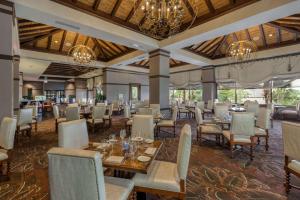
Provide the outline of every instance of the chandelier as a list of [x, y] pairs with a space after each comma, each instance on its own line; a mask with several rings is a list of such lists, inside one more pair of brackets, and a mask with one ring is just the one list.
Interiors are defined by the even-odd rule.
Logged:
[[246, 62], [255, 58], [256, 57], [256, 53], [257, 47], [255, 43], [251, 41], [246, 40], [242, 40], [240, 41], [234, 42], [230, 44], [226, 52], [227, 56], [230, 62], [238, 63], [242, 62]]
[[74, 46], [70, 49], [68, 54], [72, 60], [73, 61], [76, 63], [81, 64], [89, 64], [94, 61], [96, 60], [96, 58], [95, 54], [92, 49], [84, 45], [77, 45], [75, 46]]
[[145, 0], [137, 7], [136, 0], [134, 0], [134, 8], [135, 12], [142, 11], [144, 15], [143, 23], [139, 23], [139, 29], [144, 33], [154, 38], [159, 39], [163, 39], [175, 34], [182, 30], [186, 30], [190, 28], [194, 22], [197, 17], [198, 9], [197, 9], [199, 4], [197, 0], [189, 0], [193, 12], [191, 12], [191, 21], [186, 24], [183, 24], [185, 17], [185, 11], [183, 7], [184, 0]]

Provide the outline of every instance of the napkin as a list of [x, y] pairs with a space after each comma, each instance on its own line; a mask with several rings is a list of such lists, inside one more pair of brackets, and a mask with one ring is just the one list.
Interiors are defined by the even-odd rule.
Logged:
[[150, 155], [154, 155], [157, 149], [158, 148], [148, 147], [145, 151], [144, 153]]
[[123, 156], [109, 156], [105, 161], [110, 163], [119, 164], [123, 162], [124, 158]]

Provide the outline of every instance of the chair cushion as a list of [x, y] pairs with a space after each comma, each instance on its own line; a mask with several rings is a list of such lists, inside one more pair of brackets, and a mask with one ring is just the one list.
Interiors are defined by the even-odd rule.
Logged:
[[[103, 119], [95, 119], [94, 122], [94, 124], [103, 123]], [[93, 123], [93, 119], [88, 119], [87, 122], [89, 123]]]
[[133, 122], [133, 121], [134, 120], [130, 119], [125, 123], [129, 126], [131, 126]]
[[20, 127], [21, 132], [22, 130], [31, 129], [31, 126], [27, 124], [22, 125]]
[[255, 135], [260, 136], [266, 136], [266, 132], [265, 129], [260, 129], [262, 128], [255, 127]]
[[143, 174], [137, 173], [134, 177], [133, 179], [135, 186], [138, 186], [147, 188], [163, 190], [167, 191], [180, 192], [180, 185], [179, 181], [177, 168], [177, 164], [169, 162], [159, 161], [154, 160], [148, 172], [148, 174]]
[[191, 112], [187, 109], [183, 108], [179, 108], [179, 112], [182, 113], [188, 113]]
[[37, 120], [36, 119], [32, 119], [32, 124], [37, 123]]
[[66, 120], [66, 118], [58, 118], [57, 121], [58, 123], [63, 122], [67, 121]]
[[109, 120], [111, 118], [110, 115], [104, 115], [103, 118], [105, 120]]
[[174, 125], [174, 124], [173, 120], [162, 120], [158, 122], [157, 126], [167, 126], [170, 127], [168, 126], [173, 127]]
[[222, 134], [222, 130], [221, 127], [215, 124], [205, 124], [207, 125], [202, 125], [198, 126], [198, 128], [199, 132], [201, 127], [201, 133], [209, 133], [207, 134], [212, 133], [212, 134], [217, 133]]
[[[251, 143], [250, 137], [241, 135], [234, 135], [233, 140], [235, 142], [247, 143]], [[229, 141], [230, 139], [230, 131], [223, 131], [223, 133], [224, 137], [226, 137]]]
[[6, 152], [4, 152], [0, 151], [0, 161], [2, 161], [8, 159], [8, 156]]
[[210, 109], [206, 109], [205, 107], [204, 112], [212, 112], [212, 110]]
[[133, 181], [127, 179], [111, 177], [105, 177], [105, 186], [106, 196], [106, 200], [127, 200], [134, 186]]
[[300, 174], [300, 162], [296, 160], [292, 160], [288, 165], [288, 169], [289, 168], [296, 172]]

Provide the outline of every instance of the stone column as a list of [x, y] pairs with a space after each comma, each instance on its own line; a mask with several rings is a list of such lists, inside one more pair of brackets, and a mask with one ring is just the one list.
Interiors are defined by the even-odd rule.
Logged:
[[20, 86], [20, 75], [19, 71], [20, 57], [18, 56], [14, 56], [13, 61], [13, 87], [14, 93], [13, 100], [14, 114], [16, 115], [18, 112], [20, 108], [20, 90], [19, 92]]
[[0, 44], [0, 87], [0, 121], [4, 117], [12, 117], [13, 115], [14, 102], [13, 98], [14, 94], [14, 83], [13, 79], [14, 75], [13, 52], [13, 40], [14, 14], [14, 4], [8, 1], [2, 0], [0, 3], [0, 25], [1, 29]]
[[149, 97], [150, 103], [155, 104], [160, 104], [161, 109], [168, 109], [169, 107], [169, 87], [170, 69], [169, 64], [170, 56], [169, 52], [159, 49], [153, 51], [149, 53], [149, 64], [150, 68], [149, 77]]
[[208, 69], [204, 69], [202, 72], [202, 77], [203, 95], [203, 101], [207, 102], [209, 100], [213, 100], [217, 98], [217, 85], [215, 79], [214, 68], [210, 68]]

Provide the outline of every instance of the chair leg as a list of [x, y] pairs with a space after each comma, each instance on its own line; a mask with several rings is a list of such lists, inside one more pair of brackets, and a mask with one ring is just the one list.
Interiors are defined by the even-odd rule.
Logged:
[[174, 124], [173, 128], [174, 138], [176, 137], [176, 128]]
[[266, 151], [268, 151], [269, 147], [269, 146], [268, 142], [269, 143], [268, 139], [269, 141], [269, 137], [268, 134], [265, 138], [266, 145], [265, 146]]
[[286, 194], [288, 194], [289, 193], [291, 188], [290, 183], [290, 173], [287, 169], [286, 171], [286, 181], [285, 186]]
[[35, 131], [37, 134], [38, 123], [36, 121], [35, 126]]
[[92, 127], [92, 133], [95, 134], [95, 124], [93, 124]]
[[233, 160], [234, 156], [233, 157], [234, 150], [234, 145], [230, 144], [231, 157]]
[[55, 126], [55, 131], [57, 134], [58, 130], [58, 123], [56, 119]]
[[254, 158], [253, 153], [253, 145], [251, 145], [250, 148], [250, 160], [253, 161], [253, 156]]

